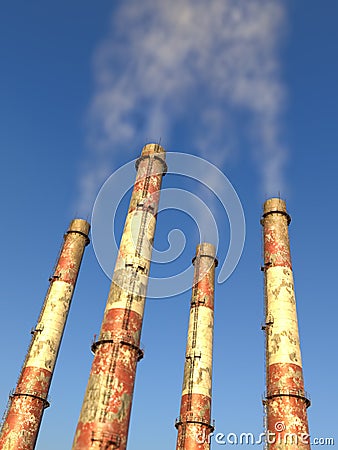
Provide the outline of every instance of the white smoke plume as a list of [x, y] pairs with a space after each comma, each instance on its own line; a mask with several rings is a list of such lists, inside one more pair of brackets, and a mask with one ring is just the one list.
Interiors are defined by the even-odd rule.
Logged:
[[90, 157], [82, 175], [80, 210], [87, 213], [101, 184], [113, 168], [114, 160], [122, 148], [130, 148], [134, 153], [136, 144], [162, 139], [169, 152], [175, 150], [168, 145], [177, 129], [189, 132], [189, 147], [194, 149], [202, 156], [221, 166], [236, 147], [237, 134], [234, 115], [243, 115], [247, 135], [251, 136], [252, 156], [261, 173], [263, 190], [270, 195], [284, 188], [283, 172], [287, 151], [281, 142], [281, 124], [286, 92], [280, 77], [279, 51], [286, 23], [284, 7], [281, 0], [174, 0], [168, 2], [151, 0], [131, 0], [121, 3], [113, 12], [109, 35], [97, 48], [94, 59], [95, 88], [88, 116]]

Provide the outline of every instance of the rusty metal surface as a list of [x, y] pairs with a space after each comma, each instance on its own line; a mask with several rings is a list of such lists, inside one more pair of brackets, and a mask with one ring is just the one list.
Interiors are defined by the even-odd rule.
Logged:
[[74, 219], [71, 224], [64, 238], [64, 243], [59, 256], [53, 275], [50, 280], [50, 285], [36, 326], [32, 333], [32, 339], [16, 388], [10, 398], [10, 404], [2, 427], [0, 439], [0, 449], [5, 450], [29, 450], [34, 449], [44, 409], [49, 406], [47, 399], [49, 389], [63, 333], [71, 302], [76, 281], [85, 247], [88, 243], [89, 224], [81, 219]]
[[[265, 296], [265, 322], [264, 327], [266, 338], [266, 397], [264, 401], [267, 415], [267, 432], [275, 434], [274, 442], [269, 442], [267, 446], [270, 450], [297, 449], [310, 449], [309, 439], [305, 437], [308, 433], [307, 408], [310, 403], [304, 390], [304, 386], [295, 297], [289, 240], [288, 227], [291, 219], [287, 213], [285, 202], [277, 197], [265, 201], [262, 221], [263, 229], [264, 252]], [[287, 438], [292, 434], [298, 437], [294, 440]]]
[[144, 146], [141, 156], [136, 163], [137, 173], [116, 263], [112, 282], [104, 314], [99, 337], [92, 347], [95, 354], [73, 444], [73, 450], [96, 449], [117, 449], [122, 450], [126, 448], [137, 363], [143, 354], [140, 348], [140, 340], [152, 249], [152, 244], [154, 237], [162, 177], [166, 170], [164, 149], [155, 143]]
[[206, 450], [210, 448], [209, 434], [214, 430], [211, 421], [212, 370], [214, 296], [214, 276], [217, 263], [215, 256], [215, 248], [211, 244], [203, 243], [197, 247], [196, 256], [193, 261], [195, 266], [194, 275], [194, 283], [191, 302], [185, 365], [182, 392], [180, 415], [176, 422], [176, 427], [178, 431], [177, 442], [177, 450]]

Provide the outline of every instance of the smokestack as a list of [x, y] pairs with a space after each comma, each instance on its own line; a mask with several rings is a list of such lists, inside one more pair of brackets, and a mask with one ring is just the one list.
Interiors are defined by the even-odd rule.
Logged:
[[208, 243], [201, 243], [196, 250], [196, 256], [193, 260], [194, 268], [194, 282], [192, 292], [188, 333], [180, 412], [180, 416], [176, 421], [175, 425], [178, 431], [177, 442], [177, 450], [210, 450], [209, 434], [213, 432], [214, 427], [211, 423], [212, 364], [214, 309], [214, 279], [217, 262], [215, 255], [215, 247]]
[[[265, 322], [264, 326], [266, 341], [266, 397], [264, 403], [266, 414], [267, 436], [268, 442], [267, 446], [270, 450], [277, 449], [295, 448], [303, 450], [310, 449], [308, 433], [307, 408], [310, 402], [304, 389], [302, 366], [294, 288], [288, 232], [288, 226], [291, 220], [284, 201], [278, 198], [271, 198], [265, 202], [262, 220], [264, 245], [264, 260], [265, 288]], [[289, 437], [293, 433], [297, 437]], [[290, 440], [296, 439], [297, 443]]]
[[0, 436], [0, 449], [5, 450], [34, 450], [44, 409], [49, 406], [47, 397], [63, 333], [69, 310], [85, 246], [89, 243], [88, 235], [90, 226], [85, 220], [76, 219], [71, 222], [69, 229], [64, 237], [64, 242], [53, 275], [50, 279], [50, 284], [36, 327], [31, 331], [32, 337], [29, 349], [24, 362], [16, 388], [10, 398]]
[[76, 450], [114, 449], [125, 450], [127, 440], [137, 362], [144, 356], [140, 346], [140, 339], [150, 264], [162, 178], [166, 171], [165, 150], [158, 144], [148, 144], [143, 148], [142, 153], [136, 164], [137, 174], [127, 216], [99, 337], [92, 345], [92, 349], [95, 354], [72, 448]]

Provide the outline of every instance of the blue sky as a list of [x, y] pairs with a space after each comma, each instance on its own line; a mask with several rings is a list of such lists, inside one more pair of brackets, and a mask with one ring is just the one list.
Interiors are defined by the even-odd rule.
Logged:
[[[152, 0], [121, 2], [60, 1], [56, 3], [36, 0], [31, 2], [15, 1], [2, 5], [0, 17], [1, 65], [0, 132], [2, 200], [2, 307], [1, 324], [3, 336], [0, 396], [4, 411], [9, 392], [14, 386], [47, 288], [49, 278], [65, 230], [73, 216], [90, 217], [92, 202], [105, 178], [123, 164], [138, 156], [144, 143], [159, 140], [169, 152], [184, 152], [204, 157], [218, 166], [230, 180], [242, 201], [246, 222], [246, 241], [241, 261], [230, 279], [216, 287], [213, 414], [219, 432], [262, 432], [261, 394], [264, 390], [264, 341], [260, 326], [263, 316], [263, 280], [261, 272], [261, 231], [259, 222], [262, 204], [268, 196], [282, 194], [293, 219], [290, 230], [306, 390], [310, 393], [309, 425], [312, 437], [336, 437], [337, 371], [335, 320], [337, 315], [336, 290], [337, 213], [336, 209], [338, 120], [337, 3], [332, 0], [320, 4], [314, 0], [282, 1], [177, 1], [157, 3]], [[189, 304], [189, 292], [168, 299], [148, 300], [142, 336], [146, 354], [138, 368], [128, 449], [168, 450], [175, 447], [176, 433], [173, 423], [179, 411]], [[70, 449], [92, 360], [89, 343], [99, 330], [109, 286], [90, 245], [86, 251], [51, 388], [51, 406], [44, 414], [37, 450]], [[177, 264], [179, 270], [189, 264], [196, 244], [196, 231], [187, 218], [171, 211], [159, 215], [155, 245], [164, 250], [168, 232], [180, 223], [188, 244]], [[212, 199], [221, 239], [219, 257], [224, 257], [229, 236], [229, 225], [216, 200]], [[163, 188], [179, 185], [209, 201], [210, 196], [185, 180], [167, 176]], [[124, 219], [123, 203], [115, 229], [118, 236]]]

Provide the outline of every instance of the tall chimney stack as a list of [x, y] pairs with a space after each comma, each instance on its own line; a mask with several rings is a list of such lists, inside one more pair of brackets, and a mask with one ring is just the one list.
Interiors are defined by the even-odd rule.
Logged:
[[265, 293], [265, 323], [262, 327], [265, 331], [266, 347], [266, 397], [264, 403], [266, 413], [267, 435], [267, 449], [272, 450], [292, 449], [305, 450], [310, 449], [308, 433], [307, 408], [310, 402], [304, 389], [303, 375], [293, 277], [289, 243], [288, 228], [291, 218], [287, 212], [285, 202], [278, 198], [271, 198], [265, 202], [261, 223], [263, 227], [264, 257]]
[[71, 223], [67, 232], [64, 237], [64, 242], [53, 275], [50, 279], [50, 284], [36, 327], [31, 331], [32, 335], [31, 343], [24, 362], [16, 388], [11, 395], [0, 435], [0, 449], [5, 450], [33, 450], [35, 446], [44, 410], [49, 406], [47, 398], [50, 385], [71, 302], [85, 246], [89, 243], [88, 235], [90, 226], [85, 220], [75, 219]]
[[92, 349], [95, 354], [73, 444], [73, 450], [117, 449], [122, 450], [126, 449], [137, 362], [142, 358], [143, 353], [140, 347], [140, 339], [150, 264], [162, 178], [166, 171], [165, 152], [159, 144], [148, 144], [143, 148], [141, 157], [136, 162], [137, 175], [131, 199], [109, 294], [98, 340], [92, 344]]
[[201, 243], [196, 250], [196, 256], [193, 260], [194, 268], [194, 282], [192, 292], [188, 333], [180, 411], [180, 415], [175, 424], [178, 431], [176, 450], [210, 450], [210, 435], [214, 428], [211, 422], [212, 363], [214, 312], [214, 287], [215, 269], [217, 262], [215, 255], [215, 247], [208, 243]]

